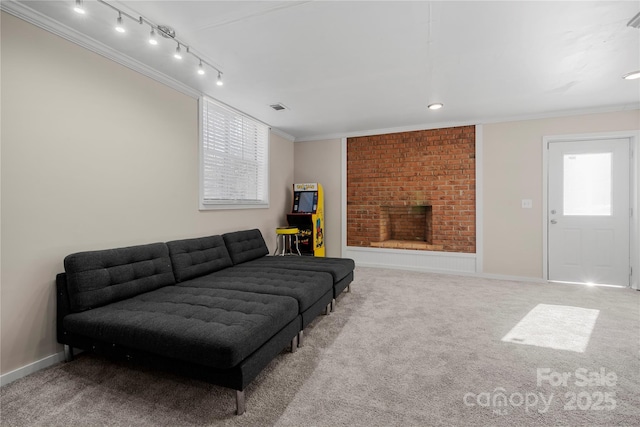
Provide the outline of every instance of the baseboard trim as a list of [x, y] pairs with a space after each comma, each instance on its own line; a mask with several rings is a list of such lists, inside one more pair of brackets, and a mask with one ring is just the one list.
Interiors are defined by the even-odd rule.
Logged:
[[387, 264], [383, 265], [371, 263], [357, 262], [356, 265], [358, 267], [388, 269], [411, 271], [439, 274], [463, 276], [468, 277], [474, 277], [497, 280], [545, 284], [550, 282], [549, 281], [541, 278], [522, 276], [505, 275], [484, 273], [480, 272], [470, 272], [450, 270], [419, 267], [409, 267], [402, 265], [391, 265]]
[[65, 360], [64, 352], [59, 352], [17, 369], [2, 375], [0, 375], [0, 386], [3, 386], [40, 370], [56, 364]]
[[479, 276], [478, 274], [471, 272], [452, 270], [433, 268], [411, 266], [392, 264], [386, 264], [382, 265], [378, 263], [373, 263], [363, 262], [356, 259], [356, 266], [359, 267], [374, 268], [383, 269], [400, 270], [409, 271], [430, 273], [437, 274], [458, 275], [463, 276]]
[[356, 265], [420, 271], [451, 273], [475, 273], [477, 268], [476, 265], [476, 254], [448, 252], [426, 251], [381, 248], [357, 247], [347, 246], [344, 251], [345, 257], [354, 259]]
[[546, 284], [550, 282], [545, 279], [538, 277], [519, 276], [507, 275], [496, 274], [482, 273], [478, 273], [474, 276], [490, 279], [510, 281], [526, 282], [533, 283], [537, 283]]

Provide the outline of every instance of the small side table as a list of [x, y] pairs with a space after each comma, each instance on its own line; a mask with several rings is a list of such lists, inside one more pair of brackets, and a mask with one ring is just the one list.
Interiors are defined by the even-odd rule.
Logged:
[[301, 253], [299, 249], [299, 242], [298, 235], [300, 230], [296, 227], [277, 227], [276, 232], [277, 244], [276, 249], [273, 255], [283, 256], [290, 255], [301, 256]]

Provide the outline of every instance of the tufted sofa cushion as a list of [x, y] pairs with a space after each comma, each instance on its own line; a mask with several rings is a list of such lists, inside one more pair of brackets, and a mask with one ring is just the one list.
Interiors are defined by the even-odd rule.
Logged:
[[303, 271], [270, 268], [266, 267], [261, 269], [245, 268], [241, 265], [227, 269], [179, 284], [179, 286], [200, 287], [214, 289], [231, 289], [241, 291], [293, 297], [298, 301], [300, 313], [302, 313], [322, 298], [325, 293], [332, 290], [333, 281], [330, 274], [317, 272], [313, 274]]
[[226, 247], [222, 236], [211, 236], [200, 238], [188, 239], [173, 241], [167, 243], [175, 277], [178, 283], [197, 277], [212, 273], [233, 265], [232, 261]]
[[169, 286], [86, 312], [70, 314], [64, 318], [64, 328], [74, 334], [153, 353], [178, 360], [182, 360], [222, 369], [233, 367], [244, 360], [299, 315], [297, 304], [293, 298], [220, 289], [209, 289]]
[[344, 258], [297, 256], [271, 256], [259, 258], [243, 264], [243, 267], [261, 269], [269, 267], [283, 269], [323, 272], [330, 273], [333, 277], [336, 283], [352, 273], [355, 267], [355, 263], [352, 259]]
[[231, 258], [234, 264], [238, 264], [259, 258], [269, 254], [269, 252], [260, 230], [256, 229], [248, 230], [227, 233], [222, 236]]
[[77, 312], [97, 307], [128, 298], [169, 285], [176, 284], [167, 247], [164, 243], [149, 244], [122, 248], [77, 253], [67, 256], [64, 261], [71, 311]]

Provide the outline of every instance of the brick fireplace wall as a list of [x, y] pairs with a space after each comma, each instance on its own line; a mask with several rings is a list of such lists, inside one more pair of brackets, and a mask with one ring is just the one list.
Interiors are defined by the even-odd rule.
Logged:
[[385, 246], [382, 242], [388, 239], [389, 217], [388, 210], [401, 207], [430, 207], [429, 244], [424, 249], [452, 252], [475, 253], [475, 126], [456, 127], [351, 138], [347, 138], [347, 245], [365, 247], [398, 247], [418, 250], [420, 246], [410, 244], [410, 240], [419, 239], [425, 232], [416, 231], [406, 237], [407, 245]]

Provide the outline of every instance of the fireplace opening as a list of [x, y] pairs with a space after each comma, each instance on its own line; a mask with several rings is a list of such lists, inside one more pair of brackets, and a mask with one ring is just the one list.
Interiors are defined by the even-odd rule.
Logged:
[[380, 206], [380, 220], [379, 229], [380, 241], [370, 243], [374, 247], [427, 250], [442, 250], [442, 245], [433, 245], [432, 210], [432, 205], [413, 205], [403, 206]]

